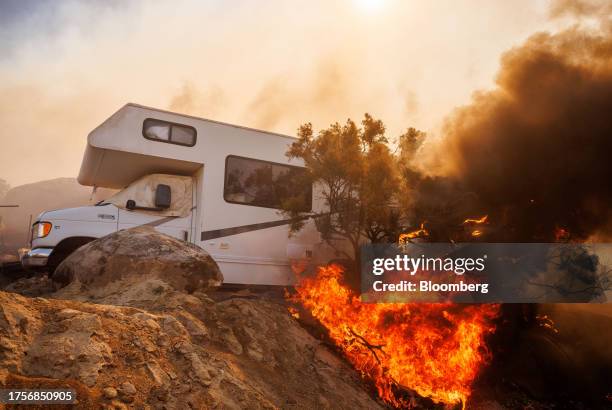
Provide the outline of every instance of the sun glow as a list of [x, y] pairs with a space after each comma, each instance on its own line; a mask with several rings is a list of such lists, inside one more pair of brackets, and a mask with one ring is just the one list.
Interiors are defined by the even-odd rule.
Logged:
[[379, 10], [384, 6], [385, 2], [385, 0], [354, 0], [354, 2], [359, 9], [365, 12], [375, 12]]

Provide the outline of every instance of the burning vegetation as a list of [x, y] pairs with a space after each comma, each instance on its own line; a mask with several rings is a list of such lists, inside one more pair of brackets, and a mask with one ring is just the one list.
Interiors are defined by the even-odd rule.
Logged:
[[414, 239], [428, 237], [429, 233], [425, 227], [426, 222], [422, 222], [417, 230], [412, 231], [407, 233], [401, 233], [398, 238], [398, 244], [405, 244], [409, 242]]
[[329, 337], [359, 372], [374, 384], [379, 396], [390, 405], [401, 408], [412, 407], [411, 394], [415, 393], [436, 403], [465, 405], [471, 394], [471, 385], [490, 358], [485, 339], [494, 329], [493, 321], [499, 312], [498, 305], [408, 304], [370, 304], [360, 302], [359, 298], [342, 280], [342, 268], [335, 265], [320, 268], [314, 278], [302, 277], [296, 287], [296, 293], [290, 296], [290, 300], [306, 308], [327, 330]]
[[[471, 104], [457, 109], [445, 122], [444, 137], [438, 145], [422, 144], [426, 135], [412, 128], [398, 139], [399, 154], [374, 156], [387, 141], [383, 124], [366, 115], [362, 130], [350, 121], [323, 131], [315, 138], [309, 124], [301, 129], [300, 141], [294, 145], [289, 155], [304, 158], [314, 180], [326, 180], [334, 190], [325, 191], [331, 210], [320, 230], [326, 239], [331, 234], [349, 237], [355, 246], [361, 237], [373, 242], [409, 243], [414, 240], [437, 242], [582, 242], [592, 237], [609, 238], [612, 233], [612, 194], [610, 156], [612, 149], [612, 124], [608, 118], [612, 108], [612, 25], [601, 24], [598, 29], [576, 27], [557, 34], [539, 33], [504, 54], [494, 90], [476, 93]], [[557, 340], [559, 336], [551, 320], [536, 316], [538, 307], [486, 305], [422, 304], [365, 304], [348, 286], [339, 266], [320, 267], [314, 277], [301, 277], [290, 300], [306, 309], [326, 330], [330, 339], [362, 375], [374, 384], [379, 396], [392, 407], [413, 407], [413, 393], [437, 403], [466, 405], [473, 393], [472, 388], [483, 370], [488, 376], [526, 358], [536, 363], [531, 375], [520, 376], [532, 385], [539, 376], [540, 391], [554, 392], [550, 397], [563, 397], [562, 388], [546, 382], [546, 365], [561, 366], [568, 379], [576, 378], [565, 369], [572, 360]], [[492, 332], [501, 352], [494, 372], [486, 365], [493, 359], [487, 343]], [[373, 168], [378, 173], [372, 178], [385, 188], [372, 194], [361, 186]], [[610, 386], [594, 383], [594, 404]], [[531, 345], [554, 346], [544, 353], [531, 349]], [[578, 255], [571, 255], [572, 267], [579, 261]], [[392, 161], [398, 166], [386, 168], [381, 165]], [[609, 365], [601, 364], [604, 374], [609, 374]], [[354, 147], [355, 154], [347, 157], [348, 147]], [[550, 335], [542, 335], [541, 329], [552, 330]], [[354, 259], [360, 259], [356, 245]]]
[[[316, 225], [324, 240], [346, 239], [351, 249], [337, 249], [338, 255], [357, 260], [364, 237], [370, 242], [406, 243], [417, 240], [436, 242], [482, 241], [497, 242], [581, 242], [596, 235], [608, 239], [612, 233], [612, 169], [610, 158], [612, 151], [612, 24], [603, 24], [597, 29], [576, 27], [557, 34], [539, 33], [504, 54], [494, 90], [476, 93], [471, 103], [458, 109], [446, 120], [442, 142], [436, 147], [426, 146], [425, 134], [411, 127], [397, 140], [398, 152], [392, 150], [382, 122], [366, 115], [360, 123], [333, 124], [315, 136], [311, 123], [303, 125], [287, 156], [302, 159], [309, 171], [305, 183], [324, 183], [323, 197], [330, 211], [318, 217]], [[584, 330], [590, 324], [576, 319], [575, 334], [559, 329], [548, 315], [537, 313], [537, 306], [493, 305], [362, 303], [338, 265], [320, 266], [314, 276], [300, 276], [290, 301], [316, 319], [336, 347], [389, 406], [411, 408], [418, 396], [443, 405], [467, 406], [483, 373], [493, 386], [495, 379], [512, 378], [512, 365], [518, 366], [514, 380], [524, 381], [531, 396], [564, 399], [570, 383], [580, 387], [574, 395], [583, 399], [585, 373], [598, 376], [589, 386], [595, 403], [610, 392], [610, 350], [605, 338], [586, 338]], [[545, 279], [544, 285], [568, 293], [567, 285], [577, 278], [591, 286], [599, 286], [598, 262], [590, 253], [576, 251], [559, 259], [571, 275]], [[592, 357], [582, 358], [584, 372], [570, 361], [587, 353], [570, 351], [559, 341], [562, 336], [568, 341], [598, 339]], [[297, 222], [291, 227], [297, 231], [303, 226], [302, 209], [290, 200], [282, 208]], [[605, 327], [592, 325], [591, 334], [598, 336]], [[564, 385], [551, 376], [567, 377]], [[293, 317], [299, 317], [298, 309], [290, 308]], [[598, 323], [611, 323], [600, 318]]]

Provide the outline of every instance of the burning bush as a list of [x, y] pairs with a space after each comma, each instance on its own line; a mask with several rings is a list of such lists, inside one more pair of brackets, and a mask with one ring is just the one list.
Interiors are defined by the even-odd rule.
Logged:
[[342, 269], [334, 265], [319, 268], [315, 277], [309, 278], [302, 277], [296, 287], [296, 293], [289, 298], [306, 308], [328, 331], [329, 337], [361, 374], [374, 383], [380, 397], [388, 403], [397, 407], [410, 407], [410, 400], [406, 392], [415, 392], [421, 396], [431, 398], [434, 402], [447, 404], [466, 403], [471, 393], [470, 386], [490, 357], [484, 340], [494, 329], [493, 321], [499, 310], [498, 305], [408, 304], [368, 304], [360, 302], [359, 298], [341, 281]]

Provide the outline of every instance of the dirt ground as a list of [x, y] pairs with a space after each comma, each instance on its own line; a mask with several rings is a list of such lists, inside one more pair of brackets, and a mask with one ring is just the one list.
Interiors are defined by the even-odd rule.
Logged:
[[[197, 292], [191, 295], [173, 290], [159, 281], [140, 283], [138, 299], [132, 294], [124, 300], [116, 292], [107, 296], [117, 304], [92, 303], [74, 300], [87, 298], [73, 289], [49, 292], [53, 288], [45, 277], [19, 280], [10, 286], [11, 291], [45, 296], [28, 297], [15, 293], [0, 291], [0, 387], [71, 387], [77, 391], [78, 408], [153, 408], [158, 409], [213, 408], [348, 408], [378, 408], [382, 405], [371, 397], [358, 374], [324, 343], [314, 338], [289, 315], [281, 299], [240, 294], [211, 292], [217, 301], [205, 293]], [[121, 288], [128, 289], [134, 284], [125, 283]]]

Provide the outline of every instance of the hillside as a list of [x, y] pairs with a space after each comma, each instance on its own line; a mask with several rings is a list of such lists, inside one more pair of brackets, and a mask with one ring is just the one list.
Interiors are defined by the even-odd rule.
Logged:
[[108, 196], [111, 191], [107, 190], [100, 190], [92, 197], [92, 188], [79, 185], [75, 178], [58, 178], [19, 186], [9, 189], [0, 201], [4, 204], [19, 205], [19, 208], [0, 208], [0, 217], [3, 221], [5, 227], [0, 233], [0, 253], [13, 253], [19, 248], [27, 245], [28, 239], [30, 217], [34, 218], [43, 211], [61, 208], [80, 206], [91, 204]]
[[[361, 377], [325, 343], [311, 336], [289, 313], [282, 297], [265, 297], [246, 292], [216, 291], [221, 276], [215, 263], [204, 251], [146, 228], [136, 228], [129, 231], [122, 231], [91, 243], [66, 260], [58, 269], [76, 270], [65, 287], [55, 291], [58, 286], [44, 277], [35, 277], [12, 284], [6, 289], [23, 294], [0, 291], [0, 388], [34, 388], [71, 387], [77, 392], [78, 408], [128, 408], [183, 409], [191, 408], [264, 409], [288, 408], [301, 409], [325, 408], [374, 409], [382, 406], [369, 395]], [[123, 248], [126, 241], [133, 241], [144, 254], [129, 261], [123, 253], [108, 251], [112, 248]]]

